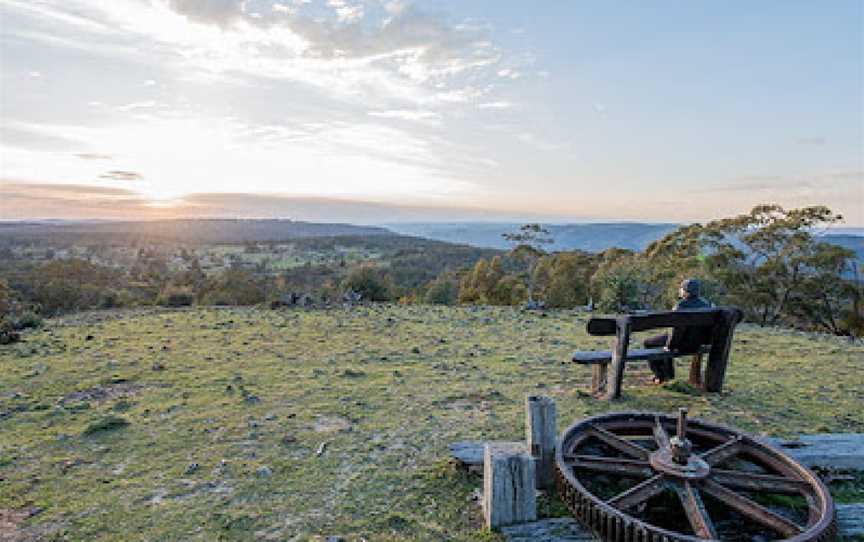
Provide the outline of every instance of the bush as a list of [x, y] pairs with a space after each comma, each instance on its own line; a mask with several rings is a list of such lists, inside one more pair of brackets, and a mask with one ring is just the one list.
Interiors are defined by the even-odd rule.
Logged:
[[192, 305], [195, 297], [190, 288], [184, 287], [179, 287], [167, 286], [160, 294], [157, 300], [157, 304], [167, 307], [184, 307]]
[[366, 263], [353, 267], [345, 279], [342, 284], [343, 290], [351, 290], [361, 294], [364, 301], [370, 301], [377, 302], [390, 300], [390, 284], [383, 272], [377, 266], [373, 264]]
[[204, 305], [233, 305], [237, 306], [258, 304], [264, 302], [266, 298], [266, 293], [263, 283], [249, 272], [238, 269], [229, 269], [208, 281], [200, 300]]
[[31, 329], [39, 328], [43, 325], [43, 321], [41, 317], [32, 311], [27, 311], [22, 314], [11, 323], [14, 330], [19, 331], [26, 329]]
[[438, 279], [431, 283], [424, 297], [424, 301], [429, 304], [444, 305], [453, 305], [457, 302], [458, 288], [453, 282], [446, 280]]

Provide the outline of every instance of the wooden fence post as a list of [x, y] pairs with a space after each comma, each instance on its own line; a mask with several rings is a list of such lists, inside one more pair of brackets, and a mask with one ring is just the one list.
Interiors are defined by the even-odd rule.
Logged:
[[542, 489], [549, 489], [554, 487], [554, 471], [556, 432], [556, 406], [554, 400], [548, 397], [542, 396], [526, 395], [526, 442], [529, 453], [536, 461], [537, 488]]
[[524, 445], [486, 443], [484, 453], [483, 510], [486, 526], [491, 529], [513, 524], [537, 520], [536, 507], [536, 483], [535, 462], [525, 449]]

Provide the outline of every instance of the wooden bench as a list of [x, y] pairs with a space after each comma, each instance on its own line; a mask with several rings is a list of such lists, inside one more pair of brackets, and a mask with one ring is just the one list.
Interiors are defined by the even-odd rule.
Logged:
[[[603, 352], [576, 352], [572, 359], [575, 363], [593, 365], [592, 392], [608, 399], [620, 398], [624, 369], [627, 362], [672, 359], [682, 356], [692, 355], [690, 378], [691, 383], [709, 392], [721, 392], [735, 326], [741, 321], [743, 315], [740, 310], [733, 308], [713, 308], [623, 315], [616, 317], [591, 318], [586, 327], [588, 334], [596, 336], [616, 336], [614, 350]], [[669, 327], [674, 328], [665, 347], [629, 350], [631, 333]], [[709, 355], [704, 383], [701, 374], [701, 357], [705, 354]], [[612, 380], [608, 380], [608, 367], [612, 366]]]

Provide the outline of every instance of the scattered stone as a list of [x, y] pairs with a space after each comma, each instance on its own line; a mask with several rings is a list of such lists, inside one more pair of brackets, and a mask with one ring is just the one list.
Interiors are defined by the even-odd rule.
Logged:
[[268, 478], [273, 475], [272, 474], [272, 470], [268, 467], [266, 466], [262, 466], [256, 470], [256, 476], [260, 478]]
[[283, 436], [281, 440], [282, 445], [290, 445], [297, 442], [297, 438], [293, 435], [290, 434]]
[[246, 403], [250, 404], [254, 404], [260, 402], [260, 398], [257, 396], [246, 390], [243, 390], [243, 401]]
[[160, 371], [165, 369], [166, 368], [164, 364], [164, 363], [157, 361], [152, 364], [151, 369], [154, 371]]
[[416, 346], [412, 348], [411, 352], [414, 354], [420, 354], [421, 352], [420, 348]]
[[342, 376], [350, 378], [356, 378], [365, 376], [367, 374], [364, 372], [359, 370], [345, 369], [342, 374]]
[[186, 475], [190, 475], [194, 473], [199, 470], [200, 466], [198, 463], [190, 463], [186, 468], [184, 471], [185, 476]]
[[315, 453], [316, 457], [320, 457], [325, 452], [327, 444], [327, 442], [326, 441], [321, 443]]
[[87, 334], [89, 335], [86, 335], [84, 340], [87, 341], [92, 341], [95, 337], [93, 335]]

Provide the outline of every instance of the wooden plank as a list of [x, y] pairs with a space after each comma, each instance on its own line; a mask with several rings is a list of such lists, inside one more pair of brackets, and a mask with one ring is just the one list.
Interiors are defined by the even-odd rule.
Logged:
[[801, 435], [793, 439], [783, 439], [769, 438], [763, 439], [768, 443], [777, 447], [783, 452], [806, 466], [837, 470], [859, 470], [864, 471], [864, 434], [858, 433], [835, 433], [833, 434]]
[[[586, 542], [600, 540], [573, 518], [554, 518], [508, 527], [500, 529], [505, 542]], [[864, 535], [864, 504], [836, 504], [839, 534], [845, 537], [860, 536]]]
[[449, 451], [452, 458], [467, 467], [482, 467], [484, 460], [484, 448], [487, 443], [495, 445], [510, 446], [517, 446], [524, 443], [511, 441], [458, 441], [449, 445]]
[[535, 461], [529, 454], [524, 444], [513, 446], [492, 445], [486, 444], [484, 451], [483, 511], [486, 526], [492, 530], [503, 526], [533, 521], [537, 520]]
[[845, 537], [858, 536], [864, 536], [864, 504], [845, 504], [837, 505], [837, 514], [838, 528], [841, 535]]
[[593, 534], [571, 518], [551, 518], [533, 522], [501, 528], [501, 532], [506, 542], [592, 542], [596, 540]]
[[537, 489], [550, 489], [554, 487], [555, 449], [557, 434], [556, 406], [553, 399], [543, 396], [526, 395], [526, 443], [530, 454], [536, 461]]
[[645, 314], [627, 315], [626, 317], [630, 322], [631, 331], [636, 332], [659, 328], [670, 327], [703, 326], [713, 326], [724, 309], [711, 308], [709, 309], [695, 309], [675, 311], [654, 312]]
[[[628, 349], [627, 358], [627, 362], [645, 361], [675, 357], [691, 356], [693, 354], [680, 354], [661, 348], [643, 348], [639, 349]], [[572, 361], [576, 363], [585, 365], [610, 363], [613, 356], [612, 351], [580, 351], [573, 354]], [[702, 353], [709, 353], [710, 347], [704, 346], [701, 350]]]

